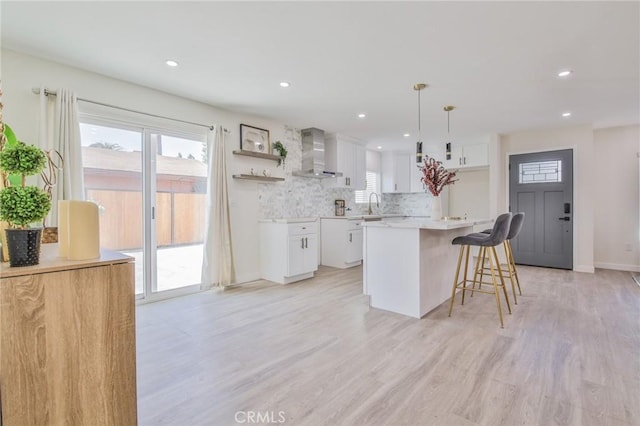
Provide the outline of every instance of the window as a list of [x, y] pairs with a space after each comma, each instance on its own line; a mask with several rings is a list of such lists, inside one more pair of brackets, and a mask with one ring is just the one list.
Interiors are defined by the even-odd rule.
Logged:
[[366, 190], [355, 191], [355, 199], [356, 203], [368, 203], [370, 194], [374, 192], [379, 193], [380, 191], [380, 184], [379, 173], [368, 171], [366, 173]]
[[519, 184], [540, 183], [557, 183], [562, 182], [562, 160], [554, 160], [552, 161], [532, 162], [519, 164]]

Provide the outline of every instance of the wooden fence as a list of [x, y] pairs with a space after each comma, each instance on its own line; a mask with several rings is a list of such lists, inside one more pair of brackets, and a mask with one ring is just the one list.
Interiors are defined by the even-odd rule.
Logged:
[[[141, 249], [143, 244], [142, 201], [142, 193], [138, 191], [127, 191], [87, 189], [87, 199], [95, 201], [100, 207], [100, 239], [102, 247], [114, 250], [122, 250]], [[202, 243], [204, 234], [205, 194], [196, 193], [157, 192], [156, 201], [156, 233], [158, 246], [166, 246]]]

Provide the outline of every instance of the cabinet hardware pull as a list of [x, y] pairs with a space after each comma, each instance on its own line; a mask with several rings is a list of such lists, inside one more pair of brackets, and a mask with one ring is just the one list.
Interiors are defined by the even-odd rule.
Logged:
[[352, 233], [349, 233], [349, 242], [352, 242]]
[[304, 238], [301, 238], [301, 248], [304, 249]]
[[459, 165], [462, 165], [462, 158], [459, 158]]
[[309, 238], [305, 237], [305, 248], [308, 248], [308, 239]]

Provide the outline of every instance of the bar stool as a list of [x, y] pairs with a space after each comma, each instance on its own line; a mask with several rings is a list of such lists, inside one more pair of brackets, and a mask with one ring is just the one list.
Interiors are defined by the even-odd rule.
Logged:
[[[523, 225], [525, 214], [524, 212], [520, 212], [513, 215], [508, 235], [503, 244], [505, 253], [505, 257], [507, 261], [507, 265], [501, 265], [501, 267], [505, 273], [504, 275], [510, 279], [512, 290], [514, 297], [514, 303], [517, 304], [517, 298], [515, 290], [515, 285], [517, 285], [519, 295], [522, 295], [521, 288], [512, 251], [510, 242], [513, 238], [517, 237], [521, 230]], [[488, 229], [481, 232], [484, 234], [490, 234], [492, 230]], [[483, 270], [489, 270], [484, 261], [483, 263]]]
[[[460, 249], [456, 272], [454, 280], [450, 304], [449, 315], [450, 317], [452, 312], [457, 288], [462, 288], [462, 299], [461, 304], [464, 304], [465, 292], [470, 290], [472, 295], [476, 292], [495, 295], [501, 327], [504, 328], [502, 311], [498, 289], [501, 287], [506, 300], [509, 313], [511, 313], [511, 309], [500, 265], [495, 247], [503, 243], [506, 239], [508, 235], [512, 218], [512, 213], [504, 213], [497, 218], [493, 228], [489, 235], [479, 233], [456, 237], [452, 242], [453, 245], [461, 245]], [[489, 291], [481, 289], [480, 284], [477, 289], [474, 284], [482, 282], [477, 280], [478, 273], [480, 275], [483, 267], [487, 249], [489, 249], [489, 260], [492, 282], [487, 284], [493, 284], [493, 291]], [[473, 281], [467, 278], [470, 248], [472, 246], [476, 246], [480, 247], [480, 255], [475, 268]], [[462, 280], [458, 282], [463, 255], [465, 256], [464, 275]], [[467, 283], [472, 283], [472, 287], [467, 289]]]

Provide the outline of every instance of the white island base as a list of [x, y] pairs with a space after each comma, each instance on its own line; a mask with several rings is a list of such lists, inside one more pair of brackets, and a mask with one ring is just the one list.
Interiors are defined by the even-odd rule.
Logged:
[[364, 239], [364, 264], [363, 273], [364, 293], [370, 295], [370, 303], [373, 307], [417, 318], [422, 317], [451, 297], [453, 283], [459, 250], [459, 246], [454, 246], [450, 243], [455, 237], [473, 232], [473, 225], [490, 222], [487, 220], [477, 221], [437, 222], [427, 221], [407, 221], [388, 223], [366, 223]]

